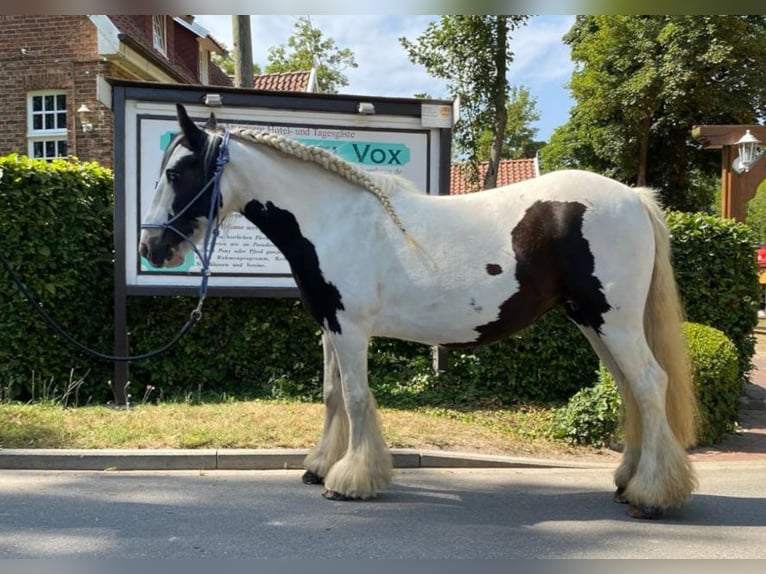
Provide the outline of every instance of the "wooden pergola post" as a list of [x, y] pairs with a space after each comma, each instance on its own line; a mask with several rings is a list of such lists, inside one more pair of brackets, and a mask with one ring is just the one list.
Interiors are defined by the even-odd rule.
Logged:
[[722, 149], [721, 194], [721, 217], [734, 219], [738, 221], [744, 221], [748, 202], [753, 198], [759, 185], [766, 177], [766, 161], [762, 158], [753, 164], [748, 172], [738, 173], [732, 169], [732, 163], [739, 154], [736, 142], [749, 130], [759, 141], [766, 142], [766, 126], [758, 125], [702, 125], [693, 127], [692, 136], [701, 141], [705, 149]]

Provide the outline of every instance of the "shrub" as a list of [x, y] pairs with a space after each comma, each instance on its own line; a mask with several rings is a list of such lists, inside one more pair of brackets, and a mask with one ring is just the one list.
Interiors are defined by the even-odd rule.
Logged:
[[759, 298], [758, 271], [754, 252], [755, 238], [747, 226], [741, 223], [708, 215], [673, 212], [667, 214], [668, 225], [672, 236], [672, 252], [677, 280], [687, 320], [718, 328], [735, 344], [738, 358], [738, 373], [741, 380], [745, 381], [751, 368], [751, 361], [755, 348], [753, 330], [757, 323], [757, 313]]
[[[113, 339], [112, 322], [113, 242], [112, 238], [113, 186], [111, 172], [93, 163], [58, 160], [49, 162], [13, 155], [0, 158], [0, 249], [13, 269], [39, 298], [52, 316], [86, 345], [110, 351]], [[0, 385], [12, 399], [31, 399], [34, 379], [53, 385], [61, 383], [60, 393], [70, 379], [88, 375], [79, 392], [98, 401], [109, 396], [110, 365], [92, 361], [75, 351], [43, 323], [15, 286], [4, 269], [0, 269]]]
[[[697, 425], [697, 445], [709, 445], [720, 441], [733, 427], [736, 420], [741, 386], [738, 374], [737, 354], [734, 345], [720, 330], [700, 324], [686, 323], [682, 327], [688, 349], [692, 375], [699, 406]], [[600, 365], [598, 383], [575, 394], [565, 406], [557, 410], [552, 420], [550, 435], [571, 444], [587, 444], [595, 446], [604, 446], [619, 439], [618, 425], [621, 403], [614, 379], [605, 367]]]
[[[148, 385], [155, 387], [158, 398], [183, 396], [192, 393], [207, 396], [224, 394], [239, 398], [299, 397], [317, 399], [321, 397], [322, 353], [319, 328], [295, 298], [266, 299], [209, 297], [206, 302], [202, 321], [170, 351], [156, 358], [131, 365], [131, 392], [135, 397]], [[128, 323], [131, 327], [131, 351], [138, 353], [158, 347], [169, 339], [186, 319], [197, 299], [189, 297], [135, 297], [128, 300]]]
[[561, 310], [554, 310], [545, 315], [534, 324], [520, 333], [488, 346], [450, 352], [448, 375], [456, 389], [463, 387], [473, 387], [478, 394], [495, 399], [499, 404], [509, 405], [521, 402], [547, 403], [564, 401], [578, 390], [593, 384], [594, 374], [598, 367], [598, 359], [588, 343], [578, 329]]
[[[0, 249], [53, 316], [76, 338], [92, 348], [111, 351], [113, 336], [113, 272], [112, 175], [109, 170], [76, 161], [35, 161], [14, 154], [0, 159]], [[203, 320], [171, 351], [149, 361], [130, 364], [131, 395], [142, 398], [151, 387], [155, 397], [225, 395], [239, 398], [285, 396], [318, 399], [322, 392], [322, 353], [318, 328], [296, 299], [207, 298]], [[409, 404], [428, 401], [433, 403], [510, 405], [522, 402], [562, 403], [579, 390], [591, 386], [597, 378], [598, 360], [583, 336], [561, 311], [553, 311], [522, 332], [490, 346], [450, 351], [448, 372], [438, 377], [432, 376], [430, 347], [378, 338], [370, 345], [370, 383], [382, 403]], [[737, 347], [740, 377], [746, 376], [754, 350], [753, 327], [757, 319], [758, 289], [751, 237], [745, 226], [703, 215], [669, 214], [677, 278], [689, 319], [714, 326], [728, 335]], [[84, 380], [78, 393], [100, 403], [111, 398], [112, 365], [84, 356], [56, 336], [42, 322], [0, 270], [0, 388], [13, 389], [8, 398], [30, 399], [34, 381]], [[131, 353], [143, 353], [164, 344], [186, 320], [195, 303], [189, 296], [129, 297], [128, 301]]]
[[618, 437], [621, 402], [618, 389], [611, 375], [604, 366], [600, 365], [597, 384], [579, 391], [571, 397], [566, 406], [556, 410], [551, 421], [550, 436], [574, 445], [590, 445], [598, 447], [609, 446]]
[[734, 345], [724, 333], [714, 328], [687, 322], [684, 326], [684, 335], [688, 343], [692, 372], [699, 403], [699, 418], [697, 428], [699, 446], [713, 444], [720, 441], [734, 427], [737, 417], [740, 396], [742, 391], [742, 382], [738, 375], [738, 362], [737, 351]]

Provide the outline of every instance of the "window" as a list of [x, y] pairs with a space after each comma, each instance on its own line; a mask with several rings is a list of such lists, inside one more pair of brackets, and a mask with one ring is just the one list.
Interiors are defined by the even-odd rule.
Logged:
[[164, 15], [152, 15], [153, 37], [153, 47], [158, 51], [164, 55], [167, 55], [166, 46], [166, 24]]
[[200, 82], [204, 85], [210, 85], [209, 62], [210, 52], [201, 46], [200, 45], [198, 59], [199, 57], [199, 78]]
[[45, 91], [28, 93], [28, 127], [27, 131], [28, 147], [28, 155], [33, 158], [40, 159], [51, 159], [67, 156], [67, 105], [65, 92], [57, 91]]

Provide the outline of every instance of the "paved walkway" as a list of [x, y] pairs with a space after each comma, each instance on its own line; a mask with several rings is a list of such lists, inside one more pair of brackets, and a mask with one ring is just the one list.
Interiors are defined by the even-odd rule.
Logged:
[[740, 460], [766, 459], [766, 333], [756, 333], [756, 353], [753, 359], [753, 370], [751, 374], [750, 382], [746, 384], [740, 401], [739, 429], [713, 448], [704, 447], [693, 451], [693, 460], [729, 460], [733, 461]]

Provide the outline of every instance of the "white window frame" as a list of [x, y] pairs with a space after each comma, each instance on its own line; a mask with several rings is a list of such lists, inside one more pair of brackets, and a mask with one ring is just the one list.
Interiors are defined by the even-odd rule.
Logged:
[[209, 56], [210, 52], [200, 44], [199, 49], [198, 61], [199, 79], [201, 84], [209, 86], [210, 82]]
[[153, 47], [156, 50], [167, 57], [167, 32], [166, 17], [163, 15], [152, 15], [152, 27]]
[[[68, 157], [69, 153], [68, 130], [68, 116], [67, 93], [62, 90], [40, 90], [27, 92], [27, 128], [28, 156], [31, 158], [48, 160]], [[42, 110], [34, 110], [35, 98], [41, 98]], [[42, 155], [35, 155], [35, 144], [42, 144]], [[46, 117], [52, 117], [54, 126], [45, 128]], [[53, 109], [46, 106], [46, 97], [53, 97]], [[35, 121], [38, 117], [42, 118], [42, 127], [35, 127]], [[63, 106], [59, 106], [59, 96], [63, 96]], [[53, 153], [48, 153], [47, 147], [53, 145]], [[60, 114], [64, 114], [62, 123], [60, 119]], [[62, 146], [65, 151], [61, 154]]]

